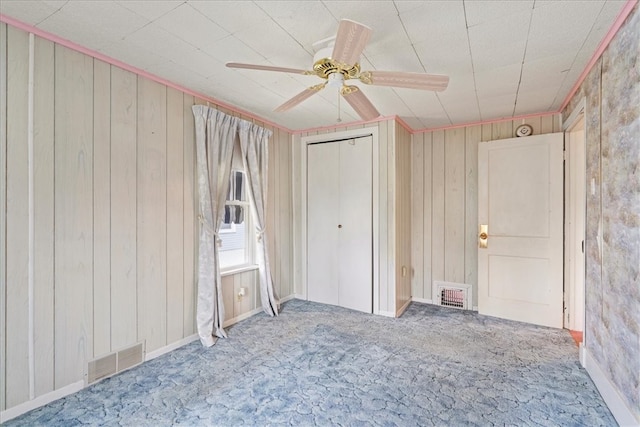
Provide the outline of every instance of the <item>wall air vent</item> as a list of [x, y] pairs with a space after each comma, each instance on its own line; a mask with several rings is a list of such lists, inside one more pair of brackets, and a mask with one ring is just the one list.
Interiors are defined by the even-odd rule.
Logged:
[[434, 281], [432, 296], [433, 303], [441, 306], [467, 310], [472, 310], [472, 289], [471, 285], [447, 282]]
[[110, 353], [97, 359], [92, 360], [88, 363], [87, 376], [87, 384], [91, 384], [140, 364], [144, 361], [144, 341], [115, 352]]

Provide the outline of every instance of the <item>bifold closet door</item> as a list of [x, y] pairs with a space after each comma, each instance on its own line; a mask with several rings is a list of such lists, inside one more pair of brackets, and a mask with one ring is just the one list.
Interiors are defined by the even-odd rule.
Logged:
[[307, 240], [308, 244], [307, 257], [307, 267], [308, 299], [317, 302], [335, 305], [339, 305], [338, 292], [339, 288], [338, 263], [338, 251], [339, 187], [339, 143], [323, 143], [308, 145], [307, 210]]
[[370, 313], [372, 309], [372, 143], [371, 136], [348, 140], [310, 145], [308, 149], [308, 257], [307, 268], [308, 298], [313, 301], [337, 305]]

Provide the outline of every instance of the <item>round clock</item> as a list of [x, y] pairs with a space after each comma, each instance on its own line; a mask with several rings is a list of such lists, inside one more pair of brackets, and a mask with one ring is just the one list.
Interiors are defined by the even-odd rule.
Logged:
[[515, 133], [517, 137], [521, 137], [528, 136], [533, 134], [533, 127], [527, 124], [523, 124], [519, 126], [516, 129]]

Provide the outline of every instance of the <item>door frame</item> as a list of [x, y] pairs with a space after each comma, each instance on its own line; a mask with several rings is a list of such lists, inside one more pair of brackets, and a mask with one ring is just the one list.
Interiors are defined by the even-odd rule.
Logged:
[[373, 307], [373, 314], [381, 314], [379, 304], [379, 287], [380, 282], [379, 271], [379, 244], [380, 240], [379, 223], [379, 198], [380, 184], [379, 173], [380, 165], [378, 128], [364, 128], [332, 133], [305, 136], [301, 137], [300, 176], [300, 222], [300, 246], [301, 274], [300, 274], [302, 298], [308, 300], [307, 283], [307, 168], [308, 156], [307, 149], [310, 144], [335, 142], [342, 140], [371, 136], [372, 140], [372, 223], [373, 243], [372, 247]]
[[[586, 256], [585, 252], [586, 232], [586, 199], [587, 195], [586, 154], [586, 98], [583, 98], [563, 123], [562, 127], [565, 137], [565, 240], [564, 244], [565, 252], [565, 328], [575, 330], [581, 326], [583, 334], [582, 346], [585, 342], [584, 327], [586, 320], [585, 304], [586, 290]], [[581, 278], [571, 273], [577, 269], [581, 269], [583, 273]], [[572, 235], [582, 241], [582, 245], [573, 244], [576, 239], [572, 239]], [[576, 128], [582, 123], [582, 129]], [[578, 133], [582, 131], [582, 137]], [[576, 316], [580, 317], [579, 321]]]

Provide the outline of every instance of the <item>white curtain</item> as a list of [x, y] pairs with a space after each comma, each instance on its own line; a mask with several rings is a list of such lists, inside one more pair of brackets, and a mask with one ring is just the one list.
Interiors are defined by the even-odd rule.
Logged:
[[199, 216], [200, 225], [199, 236], [198, 273], [198, 289], [196, 313], [198, 334], [203, 345], [208, 347], [214, 344], [218, 337], [226, 337], [223, 325], [225, 316], [223, 302], [221, 277], [219, 263], [219, 238], [218, 233], [224, 216], [226, 199], [229, 188], [233, 149], [238, 130], [239, 119], [203, 105], [195, 105], [193, 109], [195, 120], [199, 201]]
[[257, 239], [256, 258], [259, 267], [260, 289], [263, 310], [272, 317], [278, 315], [279, 300], [274, 290], [269, 262], [267, 236], [265, 231], [266, 223], [266, 215], [268, 164], [268, 140], [272, 132], [244, 120], [240, 125], [240, 140], [242, 153], [248, 184], [247, 189], [250, 197]]

